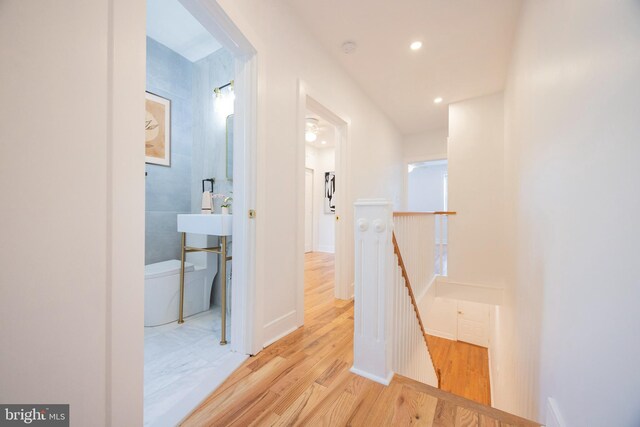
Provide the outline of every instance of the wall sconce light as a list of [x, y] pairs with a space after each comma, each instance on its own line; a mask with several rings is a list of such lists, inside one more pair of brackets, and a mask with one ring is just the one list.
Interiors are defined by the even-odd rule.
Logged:
[[214, 111], [220, 114], [224, 117], [226, 117], [234, 113], [234, 108], [235, 95], [234, 90], [234, 82], [232, 79], [230, 82], [222, 86], [214, 88]]

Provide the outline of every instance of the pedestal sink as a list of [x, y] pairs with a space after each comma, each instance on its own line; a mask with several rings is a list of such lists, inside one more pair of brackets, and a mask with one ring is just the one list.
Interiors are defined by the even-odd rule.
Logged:
[[[218, 254], [219, 262], [219, 272], [221, 279], [221, 337], [220, 344], [223, 345], [227, 344], [226, 335], [226, 261], [231, 260], [231, 256], [227, 256], [227, 236], [232, 236], [232, 215], [224, 214], [179, 214], [177, 217], [177, 228], [178, 232], [182, 233], [181, 242], [181, 262], [179, 316], [178, 323], [183, 323], [184, 289], [184, 276], [185, 254], [195, 252], [205, 252]], [[219, 236], [219, 246], [203, 248], [186, 246], [186, 233]]]
[[230, 236], [232, 233], [232, 215], [212, 214], [179, 214], [177, 217], [177, 228], [178, 232], [198, 234], [202, 234], [220, 236]]

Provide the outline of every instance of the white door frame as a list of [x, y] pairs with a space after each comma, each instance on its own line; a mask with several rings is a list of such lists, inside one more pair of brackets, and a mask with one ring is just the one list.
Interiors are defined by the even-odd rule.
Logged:
[[262, 328], [258, 323], [261, 319], [257, 312], [256, 295], [256, 220], [249, 218], [248, 212], [256, 208], [257, 123], [256, 119], [257, 103], [257, 66], [256, 50], [216, 1], [198, 0], [179, 0], [183, 5], [214, 37], [221, 45], [233, 54], [235, 62], [235, 75], [234, 79], [235, 101], [233, 158], [234, 182], [234, 209], [232, 259], [234, 290], [231, 302], [231, 350], [246, 354], [254, 354], [262, 349], [260, 332]]
[[[316, 204], [314, 200], [315, 189], [315, 174], [316, 172], [314, 168], [310, 168], [305, 166], [305, 187], [306, 185], [306, 173], [309, 172], [311, 173], [311, 194], [310, 199], [312, 216], [311, 221], [311, 252], [315, 251], [316, 243], [316, 208]], [[309, 200], [306, 193], [306, 186], [305, 188], [305, 253], [307, 253], [306, 228], [308, 225], [306, 222], [306, 205]]]
[[[107, 168], [107, 206], [109, 219], [107, 224], [105, 349], [106, 403], [105, 425], [130, 425], [142, 423], [143, 410], [143, 328], [144, 196], [144, 153], [133, 142], [142, 140], [144, 133], [139, 124], [144, 117], [145, 59], [144, 40], [146, 23], [145, 2], [113, 0], [109, 6], [108, 53], [108, 67]], [[180, 0], [183, 4], [236, 57], [236, 109], [239, 119], [233, 122], [236, 139], [234, 146], [235, 185], [243, 190], [237, 195], [233, 232], [237, 239], [233, 249], [235, 290], [232, 305], [232, 350], [244, 353], [254, 353], [261, 349], [261, 326], [257, 327], [256, 322], [261, 321], [261, 306], [256, 303], [256, 227], [255, 220], [248, 221], [246, 212], [256, 207], [257, 100], [257, 53], [215, 0]]]
[[296, 317], [298, 326], [303, 326], [304, 320], [304, 188], [306, 161], [305, 157], [306, 147], [304, 136], [307, 110], [316, 113], [335, 127], [337, 131], [335, 152], [336, 158], [335, 166], [337, 191], [336, 198], [335, 253], [335, 296], [339, 299], [350, 299], [353, 295], [353, 280], [350, 276], [352, 269], [348, 261], [354, 258], [346, 253], [349, 249], [347, 240], [353, 236], [347, 236], [350, 229], [347, 225], [354, 220], [347, 217], [349, 209], [350, 180], [348, 176], [349, 166], [348, 121], [332, 111], [321, 102], [321, 96], [315, 92], [303, 81], [298, 81], [298, 135], [296, 147], [297, 153], [297, 169], [296, 173], [298, 183], [297, 188], [298, 211], [296, 265]]

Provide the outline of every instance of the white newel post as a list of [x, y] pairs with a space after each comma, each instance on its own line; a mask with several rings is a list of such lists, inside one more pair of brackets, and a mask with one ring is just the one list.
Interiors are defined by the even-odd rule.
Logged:
[[354, 362], [352, 372], [388, 386], [393, 376], [392, 363], [392, 338], [391, 333], [393, 298], [392, 288], [393, 272], [393, 254], [392, 239], [393, 217], [392, 204], [385, 199], [360, 199], [355, 204], [355, 266], [354, 313]]

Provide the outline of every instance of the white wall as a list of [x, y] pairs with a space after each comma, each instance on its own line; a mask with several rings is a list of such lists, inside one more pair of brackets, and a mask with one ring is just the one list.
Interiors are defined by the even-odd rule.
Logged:
[[[451, 340], [457, 340], [457, 301], [452, 299], [433, 297], [421, 304], [424, 309], [421, 308], [421, 315], [424, 320], [426, 330], [428, 334]], [[436, 287], [434, 285], [434, 292]]]
[[504, 241], [503, 237], [504, 217], [503, 165], [504, 147], [503, 95], [501, 93], [451, 104], [449, 111], [448, 181], [449, 189], [449, 210], [458, 212], [456, 216], [449, 217], [448, 277], [450, 281], [468, 284], [492, 286], [500, 287], [504, 285]]
[[429, 160], [442, 159], [447, 158], [447, 145], [448, 127], [431, 130], [417, 134], [405, 136], [403, 140], [403, 157], [406, 162], [417, 162]]
[[407, 210], [412, 212], [423, 211], [444, 211], [444, 177], [447, 173], [447, 162], [436, 162], [434, 163], [420, 164], [408, 172], [407, 185]]
[[[347, 236], [353, 236], [353, 202], [357, 198], [385, 197], [399, 206], [401, 199], [402, 177], [401, 134], [309, 33], [285, 2], [257, 0], [219, 0], [222, 6], [254, 45], [258, 53], [258, 80], [260, 99], [258, 107], [258, 149], [257, 256], [257, 285], [265, 295], [262, 308], [264, 329], [262, 342], [267, 342], [297, 327], [296, 294], [298, 264], [302, 259], [297, 253], [298, 207], [304, 205], [303, 192], [299, 193], [298, 158], [300, 125], [297, 116], [300, 109], [298, 91], [300, 82], [304, 82], [318, 102], [348, 121], [348, 154], [350, 169], [343, 182], [349, 181], [350, 189], [347, 205], [342, 207], [341, 219], [348, 221]], [[350, 246], [345, 250], [346, 264], [353, 264], [353, 239], [349, 238]]]
[[[314, 170], [313, 197], [313, 251], [332, 253], [335, 251], [335, 213], [325, 213], [324, 206], [324, 173], [330, 171], [335, 171], [335, 149], [331, 147], [325, 148], [317, 148], [307, 145], [306, 158], [306, 167]], [[336, 187], [339, 188], [339, 182]]]
[[638, 330], [640, 323], [640, 265], [638, 258], [640, 203], [640, 117], [640, 4], [636, 1], [567, 0], [563, 1], [535, 0], [524, 4], [505, 99], [507, 208], [508, 259], [509, 303], [498, 311], [498, 335], [503, 351], [496, 400], [499, 407], [542, 420], [547, 397], [554, 397], [568, 426], [640, 426], [640, 398], [638, 394], [640, 349]]
[[3, 64], [0, 84], [0, 189], [3, 199], [1, 211], [0, 270], [0, 379], [0, 401], [4, 403], [70, 403], [72, 425], [142, 425], [142, 410], [144, 217], [144, 157], [143, 140], [145, 52], [144, 1], [98, 0], [37, 1], [3, 0], [0, 6], [0, 54]]

